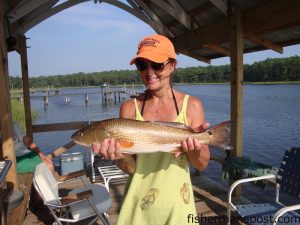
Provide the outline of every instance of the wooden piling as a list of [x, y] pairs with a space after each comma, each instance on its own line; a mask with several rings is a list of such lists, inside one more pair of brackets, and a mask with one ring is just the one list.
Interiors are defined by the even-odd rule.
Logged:
[[88, 93], [85, 93], [85, 104], [87, 105], [89, 100]]
[[43, 97], [44, 101], [44, 107], [47, 108], [48, 104], [48, 96], [45, 96]]

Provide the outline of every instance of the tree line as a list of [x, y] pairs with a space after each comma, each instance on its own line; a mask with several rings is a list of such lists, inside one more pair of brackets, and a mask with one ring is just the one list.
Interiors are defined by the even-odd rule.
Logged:
[[[51, 86], [56, 87], [72, 87], [99, 86], [106, 82], [112, 85], [121, 85], [125, 83], [129, 84], [133, 83], [137, 84], [142, 83], [136, 70], [112, 70], [110, 71], [87, 73], [82, 72], [65, 75], [30, 77], [29, 82], [30, 88], [38, 88]], [[251, 64], [244, 64], [244, 82], [261, 82], [284, 81], [300, 81], [300, 56], [292, 56], [294, 57], [269, 59]], [[177, 68], [172, 79], [174, 83], [215, 83], [230, 82], [230, 65], [223, 65], [221, 66], [217, 66]], [[21, 76], [10, 76], [10, 87], [16, 89], [22, 88]]]

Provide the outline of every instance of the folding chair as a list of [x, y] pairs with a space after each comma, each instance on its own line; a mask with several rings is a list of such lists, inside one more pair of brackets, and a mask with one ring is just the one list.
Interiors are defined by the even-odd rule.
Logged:
[[[279, 197], [279, 192], [282, 191], [286, 193], [299, 199], [300, 197], [300, 147], [296, 148], [292, 148], [286, 151], [285, 153], [277, 175], [270, 174], [258, 177], [242, 179], [237, 181], [232, 184], [229, 190], [228, 195], [228, 207], [227, 211], [228, 219], [228, 224], [230, 224], [231, 216], [231, 210], [235, 212], [242, 218], [244, 223], [251, 224], [265, 224], [263, 225], [272, 224], [272, 225], [279, 224], [300, 224], [300, 214], [295, 211], [300, 209], [300, 203], [292, 206], [286, 206], [280, 202]], [[268, 203], [256, 204], [234, 205], [231, 198], [234, 188], [243, 183], [267, 179], [271, 179], [276, 177], [276, 197], [274, 202]]]
[[89, 224], [92, 224], [100, 218], [104, 225], [110, 225], [108, 218], [107, 211], [112, 207], [112, 202], [108, 192], [105, 186], [100, 184], [86, 184], [82, 176], [84, 173], [79, 177], [83, 183], [84, 187], [72, 190], [66, 197], [59, 197], [58, 186], [61, 183], [78, 178], [78, 171], [64, 176], [62, 177], [69, 179], [61, 182], [57, 182], [54, 176], [43, 162], [36, 167], [33, 182], [34, 186], [42, 198], [45, 204], [48, 208], [58, 224], [60, 225], [64, 222], [71, 223], [94, 217]]

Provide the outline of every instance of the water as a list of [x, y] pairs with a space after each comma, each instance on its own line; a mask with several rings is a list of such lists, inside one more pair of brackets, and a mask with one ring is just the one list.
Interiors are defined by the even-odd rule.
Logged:
[[[285, 150], [291, 147], [300, 145], [300, 122], [299, 118], [300, 112], [300, 85], [294, 84], [288, 84], [284, 85], [245, 85], [244, 90], [244, 115], [243, 119], [244, 125], [244, 135], [243, 155], [246, 155], [259, 162], [267, 163], [274, 166], [279, 167], [283, 155]], [[66, 104], [64, 97], [49, 97], [49, 105], [46, 111], [44, 108], [42, 99], [32, 98], [31, 102], [32, 106], [38, 113], [39, 116], [34, 124], [97, 120], [114, 117], [118, 117], [119, 104], [102, 105], [101, 94], [89, 94], [89, 105], [86, 107], [84, 101], [84, 95], [79, 95], [71, 96], [71, 104]], [[212, 125], [230, 119], [230, 85], [178, 85], [174, 88], [189, 94], [193, 95], [201, 99], [205, 109], [206, 115], [206, 119]], [[33, 136], [41, 149], [48, 153], [70, 141], [70, 136], [74, 131], [65, 131], [61, 132], [37, 133]], [[220, 174], [221, 168], [218, 163], [211, 162], [205, 173], [216, 180], [220, 180]], [[89, 93], [100, 92], [99, 88], [90, 88], [86, 89], [68, 89], [62, 90], [62, 94], [79, 93]], [[70, 150], [71, 152], [80, 151], [87, 152], [84, 148], [77, 146]]]

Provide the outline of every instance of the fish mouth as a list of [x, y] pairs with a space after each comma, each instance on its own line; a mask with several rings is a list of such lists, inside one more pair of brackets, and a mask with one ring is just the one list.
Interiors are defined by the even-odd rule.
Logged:
[[81, 142], [77, 140], [72, 137], [71, 137], [74, 142], [79, 145], [81, 145], [87, 147], [91, 147], [92, 144], [89, 144]]

